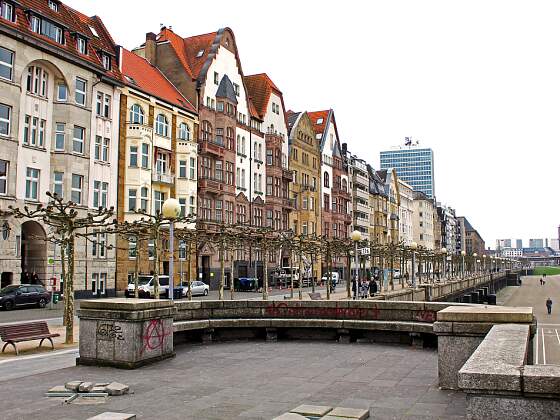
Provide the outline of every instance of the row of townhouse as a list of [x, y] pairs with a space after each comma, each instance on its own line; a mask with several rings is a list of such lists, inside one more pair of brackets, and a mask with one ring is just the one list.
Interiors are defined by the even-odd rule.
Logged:
[[[178, 198], [183, 214], [196, 214], [201, 225], [218, 223], [266, 226], [279, 230], [293, 229], [295, 233], [348, 237], [351, 220], [351, 202], [347, 163], [342, 153], [333, 111], [307, 112], [286, 112], [281, 91], [266, 74], [244, 75], [234, 35], [229, 27], [207, 34], [183, 38], [164, 26], [158, 34], [147, 33], [144, 43], [131, 51], [117, 45], [98, 16], [88, 17], [56, 0], [0, 0], [0, 83], [3, 94], [0, 103], [0, 210], [48, 203], [47, 191], [77, 203], [80, 213], [100, 207], [114, 207], [119, 222], [137, 220], [137, 210], [156, 213], [168, 197]], [[113, 295], [127, 286], [139, 252], [141, 273], [154, 271], [154, 242], [100, 234], [92, 240], [77, 239], [75, 284], [78, 296]], [[60, 250], [44, 240], [51, 232], [41, 221], [9, 218], [1, 219], [0, 258], [1, 286], [28, 280], [27, 274], [37, 274], [41, 282], [52, 277], [60, 278]], [[218, 253], [208, 242], [197, 249], [192, 267], [200, 278], [214, 286], [220, 281]], [[263, 256], [251, 248], [237, 250], [232, 273], [226, 270], [226, 285], [235, 277], [263, 276]], [[289, 265], [289, 255], [270, 256], [269, 267]], [[163, 246], [160, 271], [169, 272], [169, 254]], [[343, 273], [344, 261], [336, 260], [335, 269]], [[322, 277], [321, 263], [314, 268], [315, 277]], [[187, 271], [178, 263], [176, 270]]]

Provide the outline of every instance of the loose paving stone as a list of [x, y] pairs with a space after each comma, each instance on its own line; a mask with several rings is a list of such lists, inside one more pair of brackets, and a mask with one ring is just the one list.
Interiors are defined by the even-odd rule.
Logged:
[[303, 404], [291, 410], [291, 414], [292, 413], [300, 414], [306, 416], [324, 416], [332, 410], [332, 407], [326, 406], [319, 406]]
[[336, 407], [328, 414], [331, 416], [352, 419], [364, 420], [369, 418], [369, 409], [344, 408], [346, 407]]
[[93, 387], [94, 389], [94, 384], [91, 382], [83, 382], [79, 385], [78, 390], [79, 392], [84, 393], [92, 391]]
[[91, 390], [92, 393], [99, 393], [99, 392], [103, 393], [107, 392], [107, 387], [105, 386], [99, 386], [95, 385]]
[[78, 392], [79, 387], [82, 382], [83, 381], [70, 381], [65, 384], [65, 388], [71, 391]]
[[299, 414], [293, 413], [286, 413], [274, 418], [273, 420], [308, 420], [307, 417], [305, 417]]
[[106, 386], [106, 391], [109, 395], [114, 396], [127, 394], [129, 390], [129, 386], [117, 382], [113, 382]]
[[47, 393], [66, 393], [70, 391], [64, 386], [59, 385], [61, 386], [56, 386], [48, 390]]
[[135, 420], [137, 415], [133, 414], [123, 413], [113, 412], [105, 412], [100, 414], [93, 417], [88, 418], [87, 420]]
[[105, 387], [111, 383], [109, 382], [102, 382], [98, 383], [95, 383], [95, 387]]

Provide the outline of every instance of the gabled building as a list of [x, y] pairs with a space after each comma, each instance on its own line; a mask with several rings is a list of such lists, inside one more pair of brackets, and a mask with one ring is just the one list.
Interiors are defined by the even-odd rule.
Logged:
[[[200, 125], [197, 140], [199, 145], [198, 168], [198, 219], [209, 228], [222, 223], [229, 224], [238, 223], [264, 227], [265, 207], [265, 194], [264, 135], [262, 127], [262, 117], [252, 108], [245, 88], [241, 63], [233, 31], [227, 27], [207, 34], [183, 38], [164, 26], [157, 36], [151, 33], [147, 34], [145, 44], [133, 51], [144, 57], [164, 74], [191, 103], [196, 104], [199, 113]], [[220, 281], [219, 254], [210, 244], [202, 244], [198, 252], [199, 277], [214, 289]], [[248, 260], [247, 265], [240, 266], [239, 276], [245, 276], [251, 265], [252, 255], [251, 250], [242, 253], [240, 260]], [[227, 286], [232, 280], [228, 262], [224, 281]]]
[[352, 230], [360, 231], [363, 237], [368, 237], [370, 221], [369, 215], [370, 211], [369, 206], [369, 188], [370, 184], [368, 172], [368, 165], [366, 161], [356, 156], [351, 154], [347, 147], [347, 143], [342, 143], [342, 153], [346, 161], [348, 166], [351, 196], [352, 200]]
[[400, 201], [399, 212], [399, 241], [408, 246], [414, 241], [413, 236], [413, 232], [414, 192], [411, 186], [399, 178], [398, 180]]
[[[145, 59], [125, 49], [119, 48], [120, 68], [126, 85], [122, 88], [120, 106], [120, 121], [118, 201], [117, 215], [120, 222], [137, 220], [142, 216], [134, 212], [139, 210], [151, 214], [161, 211], [163, 203], [168, 198], [176, 198], [181, 205], [181, 215], [197, 214], [197, 146], [195, 135], [198, 129], [198, 117], [194, 107], [163, 74], [160, 70]], [[117, 289], [124, 290], [134, 274], [136, 261], [136, 252], [140, 253], [139, 273], [148, 274], [154, 271], [154, 246], [153, 239], [147, 242], [121, 238], [118, 242], [117, 253]], [[169, 255], [164, 249], [160, 259], [159, 274], [169, 274]], [[188, 269], [181, 270], [183, 263], [175, 264], [175, 278], [178, 282]], [[179, 260], [186, 259], [185, 252], [179, 252]], [[180, 249], [177, 243], [174, 249]]]
[[[307, 112], [299, 112], [287, 111], [289, 138], [289, 167], [293, 172], [293, 180], [291, 184], [290, 197], [295, 200], [297, 210], [290, 213], [290, 226], [295, 235], [322, 235], [320, 196], [321, 192], [320, 181], [320, 165], [321, 159], [320, 144], [317, 140], [312, 122]], [[313, 276], [320, 280], [321, 276], [320, 263], [313, 266]]]
[[388, 169], [377, 171], [377, 174], [383, 183], [388, 206], [388, 216], [387, 225], [388, 233], [387, 242], [390, 243], [395, 244], [399, 242], [399, 217], [400, 197], [398, 179], [395, 168]]
[[378, 245], [383, 245], [388, 243], [389, 226], [389, 212], [388, 197], [385, 188], [385, 184], [378, 174], [371, 165], [367, 165], [369, 180], [369, 240]]
[[414, 240], [418, 245], [431, 250], [435, 250], [434, 231], [434, 215], [437, 211], [434, 204], [433, 200], [428, 197], [423, 193], [415, 190], [414, 195], [414, 219], [413, 226]]
[[[98, 16], [89, 17], [57, 0], [2, 0], [0, 4], [0, 194], [0, 210], [6, 210], [9, 205], [19, 207], [46, 204], [49, 200], [47, 192], [55, 193], [78, 204], [79, 212], [85, 215], [89, 208], [117, 207], [117, 177], [120, 88], [122, 82], [115, 42]], [[9, 219], [0, 222], [8, 228], [0, 244], [0, 287], [20, 283], [22, 272], [35, 272], [43, 284], [55, 276], [60, 291], [60, 248], [41, 240], [50, 233], [42, 221]], [[77, 239], [75, 254], [76, 267], [74, 282], [77, 297], [84, 297], [113, 295], [115, 291], [115, 250], [108, 247], [115, 244], [114, 237], [100, 234], [89, 242], [82, 238]], [[46, 264], [52, 257], [54, 264]]]
[[[326, 237], [337, 238], [348, 238], [352, 221], [350, 210], [352, 204], [351, 200], [348, 170], [348, 166], [343, 156], [333, 109], [308, 113], [313, 124], [316, 140], [320, 142], [321, 156], [321, 213], [322, 235]], [[341, 276], [345, 276], [345, 270], [347, 266], [346, 258], [336, 257], [333, 261], [333, 269], [338, 272]]]

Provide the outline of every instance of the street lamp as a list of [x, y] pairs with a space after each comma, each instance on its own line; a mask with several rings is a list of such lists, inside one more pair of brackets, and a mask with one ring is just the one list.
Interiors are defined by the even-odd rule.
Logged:
[[173, 301], [174, 295], [174, 280], [173, 276], [174, 272], [174, 220], [180, 216], [181, 212], [181, 207], [179, 201], [173, 198], [169, 198], [164, 201], [162, 208], [162, 213], [164, 217], [170, 221], [170, 225], [169, 229], [170, 233], [170, 250], [169, 273], [169, 298]]
[[442, 269], [441, 280], [445, 279], [444, 278], [446, 266], [446, 261], [447, 249], [444, 247], [441, 248], [442, 258]]
[[486, 274], [487, 272], [487, 266], [486, 261], [487, 255], [485, 254], [481, 257], [483, 257], [483, 273]]
[[462, 250], [464, 251], [461, 251], [462, 261], [462, 277], [464, 280], [465, 274], [465, 259], [466, 251]]
[[357, 230], [354, 230], [351, 234], [351, 238], [355, 245], [355, 284], [354, 299], [357, 299], [358, 293], [358, 272], [359, 268], [358, 249], [358, 242], [361, 241], [362, 237], [361, 232]]
[[412, 278], [411, 276], [412, 281], [412, 285], [413, 289], [416, 289], [415, 267], [415, 252], [418, 247], [418, 245], [415, 241], [410, 244], [410, 248], [412, 249]]
[[477, 270], [477, 260], [476, 262], [478, 255], [477, 253], [473, 253], [473, 255], [474, 261], [473, 259], [474, 267], [474, 273], [476, 276]]

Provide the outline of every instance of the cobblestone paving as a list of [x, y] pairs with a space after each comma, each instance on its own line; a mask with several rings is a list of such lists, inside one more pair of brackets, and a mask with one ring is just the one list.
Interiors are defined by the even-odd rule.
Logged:
[[[139, 419], [270, 419], [303, 403], [371, 409], [372, 419], [465, 419], [465, 394], [439, 390], [437, 386], [437, 354], [435, 350], [424, 350], [403, 346], [376, 344], [339, 344], [331, 342], [303, 342], [297, 341], [270, 343], [252, 341], [246, 342], [215, 343], [210, 345], [181, 345], [176, 348], [177, 357], [133, 371], [78, 366], [29, 376], [4, 383], [0, 390], [0, 410], [2, 418], [17, 419], [85, 419], [106, 411], [117, 411], [137, 414]], [[64, 405], [52, 398], [48, 399], [42, 395], [51, 387], [72, 380], [103, 382], [118, 381], [129, 385], [134, 394], [110, 398], [107, 403], [96, 405]]]

